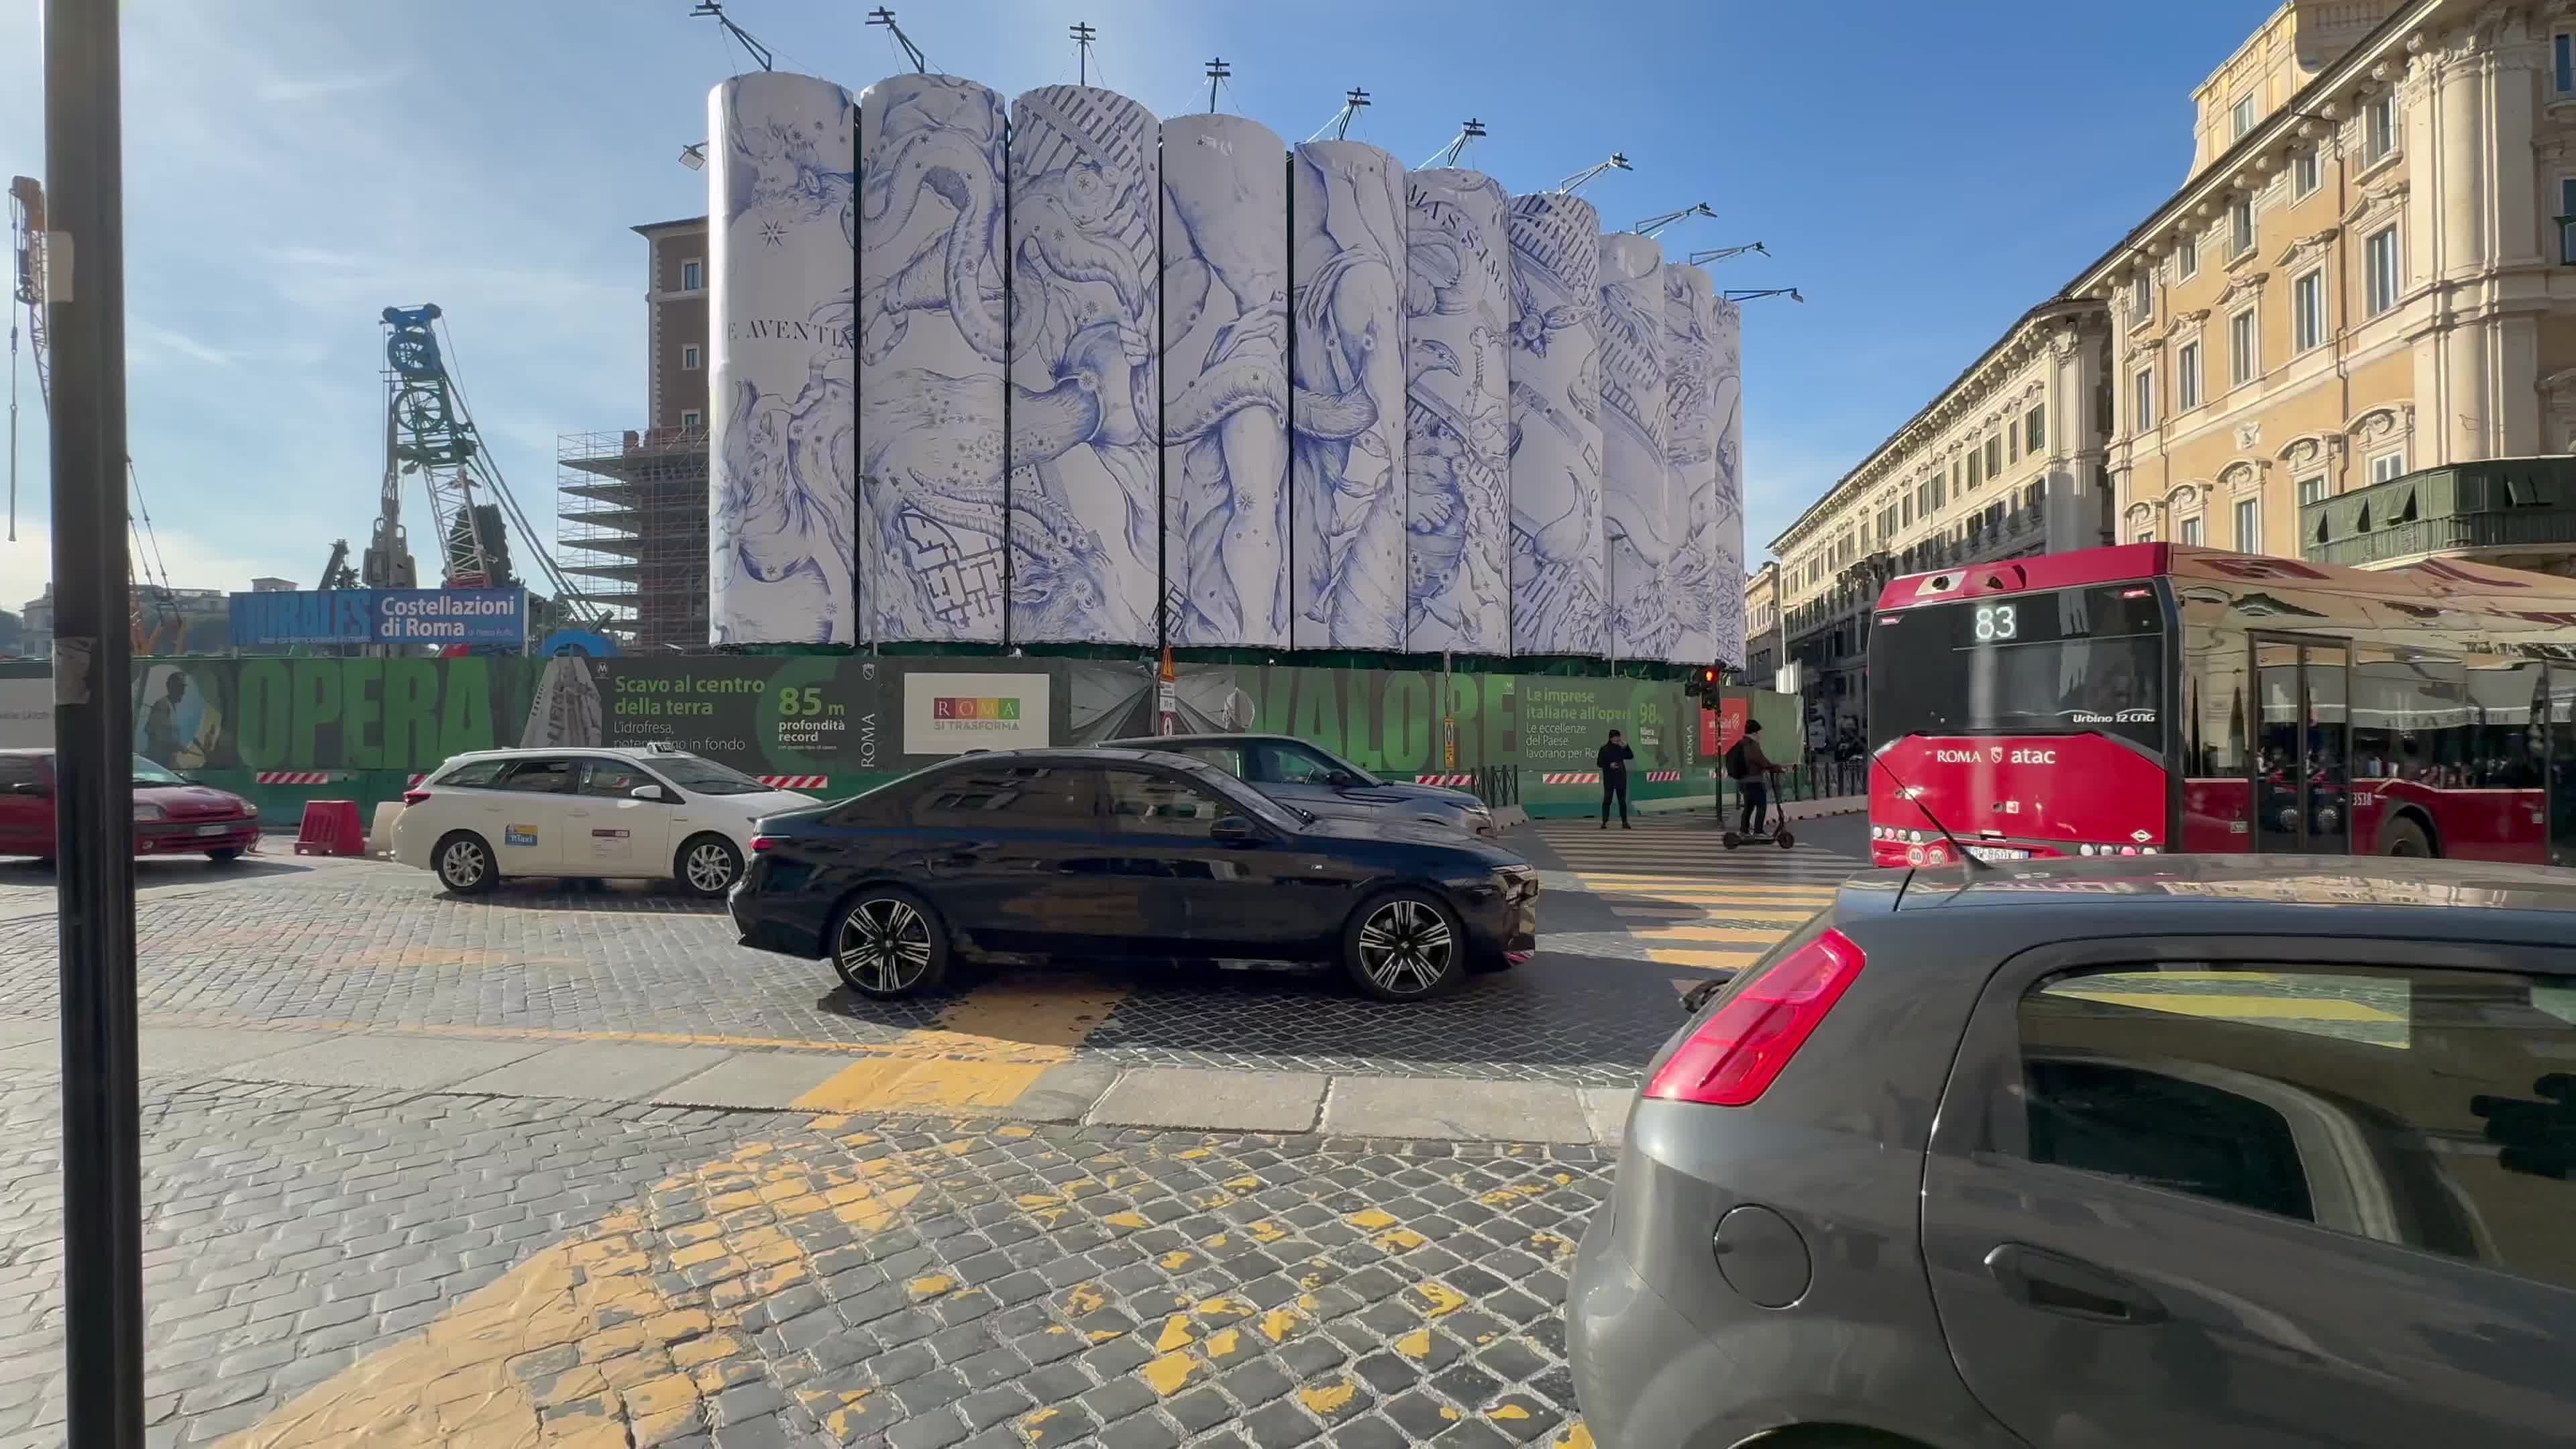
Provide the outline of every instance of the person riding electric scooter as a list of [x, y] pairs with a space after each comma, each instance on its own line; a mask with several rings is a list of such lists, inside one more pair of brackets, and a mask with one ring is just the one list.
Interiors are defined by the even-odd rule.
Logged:
[[1738, 829], [1726, 831], [1722, 841], [1729, 850], [1745, 843], [1773, 842], [1788, 850], [1795, 842], [1785, 820], [1772, 821], [1769, 811], [1770, 782], [1781, 773], [1781, 767], [1769, 760], [1760, 743], [1761, 722], [1748, 718], [1742, 737], [1726, 751], [1724, 762], [1729, 777], [1735, 782], [1742, 805]]

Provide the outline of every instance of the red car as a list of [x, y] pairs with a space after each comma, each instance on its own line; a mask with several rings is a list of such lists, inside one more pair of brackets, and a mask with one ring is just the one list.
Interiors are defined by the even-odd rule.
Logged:
[[[236, 860], [256, 843], [260, 829], [255, 805], [242, 797], [196, 783], [139, 755], [133, 759], [133, 799], [136, 855], [203, 854], [219, 864]], [[55, 753], [50, 749], [0, 749], [0, 855], [51, 859], [55, 851]]]

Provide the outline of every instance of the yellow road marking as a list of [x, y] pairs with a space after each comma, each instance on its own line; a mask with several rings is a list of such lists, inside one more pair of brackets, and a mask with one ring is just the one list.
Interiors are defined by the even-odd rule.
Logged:
[[1761, 950], [1726, 951], [1657, 947], [1648, 949], [1647, 959], [1658, 964], [1721, 970], [1735, 970], [1751, 964], [1762, 954]]
[[[1817, 909], [1805, 908], [1786, 910], [1747, 907], [1701, 905], [1696, 908], [1701, 919], [1744, 920], [1762, 922], [1777, 922], [1785, 926], [1800, 924], [1814, 917]], [[1625, 923], [1650, 927], [1670, 926], [1686, 923], [1674, 919], [1672, 914], [1646, 914], [1633, 909], [1623, 910], [1613, 909], [1613, 916]]]
[[2307, 998], [2217, 993], [2125, 992], [2059, 988], [2048, 994], [2171, 1013], [2218, 1018], [2269, 1019], [2381, 1023], [2403, 1023], [2406, 1017], [2364, 1003], [2338, 998]]
[[1013, 1103], [1046, 1066], [1032, 1063], [960, 1061], [915, 1061], [890, 1058], [856, 1062], [814, 1087], [790, 1104], [794, 1109], [821, 1111], [893, 1110], [911, 1108], [1000, 1107]]
[[1651, 941], [1752, 943], [1766, 946], [1783, 938], [1788, 933], [1777, 929], [1681, 925], [1650, 929], [1631, 930], [1631, 934], [1640, 940]]

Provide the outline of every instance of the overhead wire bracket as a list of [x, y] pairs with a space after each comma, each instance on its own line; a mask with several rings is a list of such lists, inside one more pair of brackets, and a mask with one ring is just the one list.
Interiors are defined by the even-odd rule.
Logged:
[[1463, 121], [1460, 133], [1445, 147], [1416, 169], [1457, 166], [1467, 146], [1474, 140], [1484, 137], [1487, 133], [1486, 127], [1479, 119], [1471, 117]]
[[873, 27], [882, 27], [888, 31], [893, 41], [900, 49], [917, 73], [928, 73], [925, 54], [897, 25], [894, 10], [882, 6], [868, 12], [866, 24]]
[[1611, 170], [1629, 171], [1634, 170], [1624, 153], [1614, 152], [1605, 160], [1562, 180], [1554, 189], [1556, 194], [1571, 195], [1596, 178]]
[[693, 18], [712, 18], [743, 47], [764, 71], [775, 71], [775, 58], [770, 49], [725, 15], [719, 0], [699, 0], [689, 15]]

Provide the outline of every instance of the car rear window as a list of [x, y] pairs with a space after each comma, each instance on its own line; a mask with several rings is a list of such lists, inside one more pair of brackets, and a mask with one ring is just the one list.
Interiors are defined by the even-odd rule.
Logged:
[[505, 758], [473, 761], [458, 765], [439, 775], [433, 783], [442, 786], [465, 788], [491, 788], [496, 786], [503, 773], [513, 761]]
[[2087, 970], [2046, 980], [2024, 995], [2018, 1010], [2030, 1159], [2488, 1265], [2573, 1288], [2576, 1284], [2576, 1071], [2576, 975], [2249, 962]]

